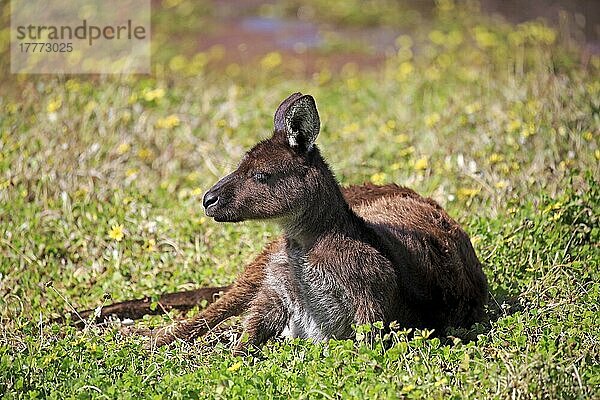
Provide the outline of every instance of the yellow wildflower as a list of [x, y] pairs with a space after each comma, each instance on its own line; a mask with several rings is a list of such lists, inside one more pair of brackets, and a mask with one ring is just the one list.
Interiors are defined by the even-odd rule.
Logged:
[[396, 39], [396, 43], [398, 47], [410, 47], [413, 45], [413, 41], [411, 37], [408, 35], [401, 35]]
[[121, 115], [121, 121], [125, 122], [125, 123], [129, 122], [132, 118], [132, 115], [130, 111], [129, 110], [125, 110]]
[[174, 71], [180, 71], [186, 67], [187, 63], [187, 61], [185, 57], [181, 55], [175, 55], [169, 62], [169, 68]]
[[144, 91], [143, 95], [145, 100], [149, 102], [163, 98], [165, 94], [165, 90], [161, 88], [155, 88], [157, 89], [148, 90]]
[[88, 102], [84, 108], [85, 113], [89, 113], [93, 111], [97, 108], [98, 104], [93, 100], [92, 100]]
[[188, 188], [182, 188], [178, 193], [177, 195], [179, 199], [184, 199], [190, 196], [190, 189]]
[[409, 393], [415, 389], [415, 385], [411, 384], [403, 386], [402, 390], [402, 393]]
[[429, 33], [429, 40], [435, 44], [440, 45], [444, 43], [446, 39], [446, 37], [444, 33], [438, 30], [434, 30]]
[[201, 176], [201, 174], [197, 171], [192, 171], [186, 176], [186, 180], [190, 182], [193, 182], [198, 180]]
[[82, 187], [82, 188], [77, 189], [74, 194], [74, 197], [78, 199], [83, 199], [81, 198], [85, 197], [88, 192], [88, 190], [86, 187]]
[[316, 72], [313, 76], [313, 80], [314, 78], [320, 86], [330, 81], [333, 75], [332, 75], [331, 71], [327, 68], [323, 68], [317, 74]]
[[448, 383], [448, 379], [445, 377], [441, 378], [436, 379], [435, 386], [435, 387], [439, 387], [447, 384]]
[[122, 155], [126, 153], [130, 150], [131, 147], [129, 143], [123, 142], [117, 148], [117, 153], [120, 155]]
[[477, 102], [476, 102], [466, 105], [465, 108], [465, 113], [470, 115], [475, 113], [481, 110], [481, 104]]
[[372, 183], [373, 183], [377, 185], [381, 185], [385, 183], [387, 175], [383, 172], [379, 172], [372, 175], [370, 179]]
[[546, 206], [542, 212], [542, 214], [546, 214], [550, 212], [551, 211], [553, 211], [561, 209], [563, 207], [563, 203], [560, 201], [559, 201], [555, 203], [551, 203]]
[[526, 137], [524, 138], [531, 136], [536, 133], [535, 128], [535, 126], [531, 123], [523, 127], [522, 131], [521, 132], [521, 136]]
[[504, 156], [500, 154], [496, 153], [493, 153], [489, 156], [488, 160], [490, 164], [496, 164], [503, 161], [504, 160]]
[[546, 26], [538, 22], [531, 22], [520, 25], [519, 27], [527, 36], [531, 40], [535, 42], [546, 44], [552, 44], [556, 40], [557, 34], [553, 29]]
[[400, 144], [408, 142], [410, 138], [409, 137], [407, 134], [403, 133], [399, 134], [395, 137], [395, 142]]
[[59, 99], [55, 99], [50, 101], [47, 106], [47, 112], [49, 113], [53, 113], [60, 109], [62, 105], [62, 101], [59, 97]]
[[198, 225], [202, 225], [207, 221], [206, 217], [201, 217], [199, 218], [195, 218], [193, 221]]
[[129, 98], [128, 101], [129, 104], [133, 104], [134, 103], [138, 100], [138, 96], [137, 93], [132, 93]]
[[480, 25], [474, 28], [474, 33], [475, 39], [480, 48], [487, 48], [496, 46], [499, 42], [496, 34], [486, 29], [485, 27]]
[[560, 169], [565, 170], [571, 168], [574, 164], [574, 160], [570, 159], [565, 159], [567, 160], [564, 160], [559, 163], [559, 167]]
[[148, 252], [152, 252], [156, 250], [156, 243], [155, 239], [150, 238], [146, 243], [145, 250]]
[[156, 127], [160, 128], [169, 129], [179, 126], [180, 122], [179, 116], [172, 114], [164, 118], [159, 118], [156, 123]]
[[468, 198], [474, 197], [476, 195], [480, 192], [480, 188], [459, 188], [457, 192], [458, 197], [463, 199]]
[[407, 147], [407, 148], [399, 150], [398, 155], [402, 157], [408, 156], [414, 153], [415, 152], [415, 148], [416, 147], [412, 146]]
[[514, 132], [520, 129], [522, 125], [522, 124], [521, 120], [516, 119], [511, 121], [507, 124], [506, 130], [510, 132]]
[[463, 36], [461, 32], [457, 30], [452, 30], [448, 35], [446, 41], [450, 46], [455, 47], [459, 45], [463, 42]]
[[76, 92], [79, 90], [80, 86], [80, 85], [76, 80], [70, 79], [65, 83], [65, 87], [68, 91], [72, 92]]
[[347, 88], [351, 91], [355, 91], [359, 89], [360, 85], [359, 81], [357, 78], [351, 77], [346, 80], [346, 84]]
[[232, 372], [234, 372], [240, 369], [242, 365], [242, 362], [240, 361], [236, 363], [227, 368], [227, 371]]
[[261, 61], [261, 65], [264, 69], [269, 70], [273, 69], [280, 65], [282, 62], [282, 57], [280, 53], [278, 52], [270, 52], [263, 57]]
[[151, 149], [147, 148], [143, 148], [138, 151], [138, 157], [143, 160], [149, 160], [153, 157], [153, 153]]
[[430, 128], [434, 126], [439, 122], [441, 118], [439, 114], [436, 112], [433, 113], [428, 115], [427, 115], [424, 120], [426, 126]]
[[415, 161], [414, 168], [416, 171], [420, 171], [425, 170], [428, 168], [428, 159], [424, 156]]
[[126, 176], [129, 177], [130, 177], [137, 174], [139, 172], [138, 169], [134, 168], [130, 168], [126, 170]]
[[349, 134], [354, 133], [359, 131], [360, 127], [358, 123], [354, 122], [350, 124], [343, 127], [342, 129], [342, 133], [345, 134]]
[[123, 239], [124, 235], [124, 233], [123, 226], [119, 224], [114, 224], [116, 225], [113, 225], [108, 233], [108, 236], [112, 239], [118, 242], [119, 242]]
[[399, 81], [403, 81], [407, 79], [412, 73], [414, 70], [413, 64], [409, 61], [406, 61], [401, 63], [397, 70], [396, 79]]
[[567, 132], [566, 128], [564, 126], [560, 126], [558, 129], [558, 133], [559, 135], [564, 137], [565, 135], [566, 137]]
[[18, 110], [18, 105], [14, 103], [7, 103], [5, 107], [7, 113], [10, 114], [15, 114]]

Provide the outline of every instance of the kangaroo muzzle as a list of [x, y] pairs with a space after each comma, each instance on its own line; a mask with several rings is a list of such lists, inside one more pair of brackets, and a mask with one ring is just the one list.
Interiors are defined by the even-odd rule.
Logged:
[[233, 174], [229, 174], [220, 180], [210, 189], [206, 192], [203, 198], [203, 206], [205, 209], [205, 214], [210, 217], [216, 217], [225, 206], [231, 202], [231, 199], [233, 190], [232, 186], [234, 178]]

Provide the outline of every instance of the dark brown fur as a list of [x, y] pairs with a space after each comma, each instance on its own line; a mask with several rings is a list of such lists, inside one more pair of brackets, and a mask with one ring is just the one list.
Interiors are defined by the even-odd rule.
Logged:
[[[245, 269], [235, 282], [227, 288], [215, 288], [215, 294], [221, 291], [226, 292], [196, 317], [159, 330], [156, 335], [152, 344], [160, 346], [178, 339], [189, 341], [202, 336], [222, 322], [229, 318], [239, 315], [247, 311], [250, 303], [255, 297], [264, 278], [264, 270], [270, 256], [277, 247], [281, 246], [282, 237], [277, 240], [269, 243], [263, 250]], [[399, 196], [421, 198], [413, 190], [393, 184], [381, 185], [375, 185], [371, 183], [366, 183], [362, 185], [354, 185], [342, 188], [343, 195], [350, 206], [355, 207], [367, 204], [384, 197], [392, 197]]]
[[452, 218], [434, 201], [420, 196], [412, 190], [394, 185], [378, 186], [370, 184], [348, 188], [342, 191], [314, 143], [319, 130], [319, 117], [312, 97], [295, 94], [284, 101], [275, 113], [275, 132], [272, 138], [259, 143], [246, 155], [236, 171], [222, 179], [205, 195], [204, 202], [208, 215], [218, 221], [233, 222], [251, 219], [272, 219], [284, 228], [284, 236], [269, 244], [247, 268], [229, 291], [196, 318], [161, 330], [154, 341], [160, 346], [179, 338], [189, 340], [202, 335], [227, 318], [248, 311], [245, 328], [249, 338], [248, 344], [255, 346], [281, 333], [320, 340], [351, 337], [354, 324], [396, 321], [404, 326], [433, 328], [442, 331], [448, 326], [467, 327], [483, 317], [483, 307], [487, 300], [487, 282], [468, 236]]

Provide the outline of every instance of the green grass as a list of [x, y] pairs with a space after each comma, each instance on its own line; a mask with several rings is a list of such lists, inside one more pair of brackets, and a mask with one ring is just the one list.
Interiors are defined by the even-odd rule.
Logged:
[[[418, 28], [397, 40], [402, 49], [377, 71], [357, 71], [349, 66], [339, 77], [323, 71], [311, 77], [290, 76], [283, 64], [262, 72], [249, 66], [246, 73], [217, 74], [200, 63], [178, 73], [157, 65], [153, 77], [5, 77], [0, 101], [0, 391], [7, 398], [264, 398], [600, 398], [599, 262], [600, 258], [600, 145], [600, 60], [596, 55], [586, 62], [552, 30], [537, 22], [514, 26], [484, 18], [472, 10], [441, 3], [427, 28]], [[278, 234], [277, 227], [261, 223], [217, 224], [202, 216], [201, 193], [236, 164], [246, 148], [270, 134], [273, 110], [293, 90], [314, 94], [324, 123], [318, 143], [343, 183], [398, 182], [438, 200], [468, 231], [487, 274], [493, 299], [489, 310], [491, 324], [473, 328], [473, 340], [429, 338], [429, 331], [410, 336], [402, 329], [373, 343], [344, 341], [315, 344], [299, 340], [269, 343], [256, 357], [232, 357], [230, 344], [209, 340], [146, 352], [140, 339], [122, 336], [117, 330], [94, 327], [81, 331], [47, 321], [71, 309], [203, 286], [230, 283], [265, 243]], [[355, 10], [348, 14], [351, 22], [370, 24], [373, 14], [364, 22]], [[170, 317], [152, 317], [142, 323], [162, 326]], [[335, 22], [349, 22], [342, 17], [325, 15]], [[122, 227], [123, 239], [109, 233]]]

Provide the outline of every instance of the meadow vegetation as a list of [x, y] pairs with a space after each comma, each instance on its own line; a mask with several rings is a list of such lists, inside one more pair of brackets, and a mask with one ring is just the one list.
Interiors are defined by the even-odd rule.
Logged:
[[[375, 70], [362, 70], [350, 62], [338, 71], [325, 68], [305, 77], [286, 69], [285, 57], [269, 54], [251, 65], [210, 68], [224, 56], [221, 48], [195, 54], [168, 41], [175, 14], [180, 20], [208, 19], [209, 7], [194, 8], [193, 2], [166, 0], [156, 10], [153, 76], [3, 76], [0, 97], [0, 392], [7, 398], [347, 398], [600, 398], [600, 247], [600, 57], [585, 55], [577, 46], [540, 21], [513, 25], [479, 14], [476, 4], [459, 5], [441, 0], [425, 24], [412, 26], [397, 38], [397, 51]], [[142, 339], [122, 336], [117, 329], [91, 325], [82, 331], [49, 320], [70, 310], [167, 292], [231, 283], [247, 262], [279, 231], [268, 223], [218, 224], [204, 217], [200, 197], [219, 177], [231, 170], [247, 148], [271, 133], [273, 112], [279, 101], [297, 90], [315, 96], [323, 122], [318, 144], [343, 184], [399, 182], [439, 201], [468, 231], [488, 277], [492, 299], [489, 306], [490, 322], [439, 339], [427, 331], [408, 332], [403, 326], [368, 343], [363, 332], [379, 326], [357, 328], [357, 341], [310, 342], [299, 340], [268, 343], [256, 356], [233, 357], [228, 339], [216, 344], [215, 337], [147, 352]], [[369, 26], [384, 16], [362, 13], [358, 1], [345, 15], [335, 9], [318, 15], [326, 22]], [[1, 68], [7, 70], [8, 28], [0, 31]], [[298, 3], [291, 0], [267, 12], [286, 16]], [[141, 324], [160, 326], [180, 315], [146, 318]], [[402, 9], [384, 14], [386, 26], [401, 21]], [[313, 0], [301, 3], [317, 7], [326, 2]], [[389, 8], [397, 3], [374, 0]], [[9, 12], [3, 10], [5, 28]]]

